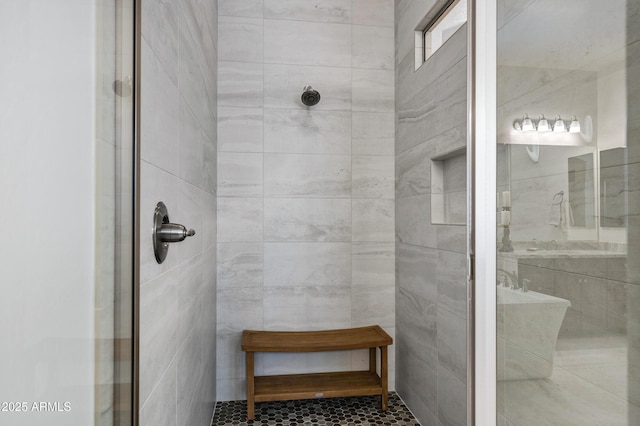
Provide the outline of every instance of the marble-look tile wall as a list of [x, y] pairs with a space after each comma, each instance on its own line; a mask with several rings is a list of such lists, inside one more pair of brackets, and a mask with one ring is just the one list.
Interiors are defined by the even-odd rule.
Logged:
[[[140, 424], [205, 425], [210, 421], [215, 403], [216, 311], [216, 164], [217, 16], [216, 0], [198, 1], [166, 1], [144, 0], [142, 4], [141, 171], [141, 214], [140, 357]], [[172, 244], [165, 262], [160, 265], [155, 261], [150, 234], [153, 211], [158, 200], [167, 204], [171, 221], [196, 229], [196, 235], [178, 244]]]
[[[320, 2], [304, 0], [219, 0], [218, 161], [218, 244], [217, 396], [219, 400], [245, 399], [245, 367], [240, 342], [242, 329], [290, 330], [323, 329], [379, 324], [393, 336], [395, 330], [394, 295], [394, 35], [393, 0], [333, 0]], [[360, 369], [367, 363], [367, 352], [256, 355], [256, 374], [265, 374]], [[307, 83], [322, 94], [321, 102], [310, 109], [300, 102], [302, 90]], [[394, 356], [390, 357], [390, 385], [393, 389]]]
[[[435, 4], [435, 0], [395, 1], [396, 63], [396, 220], [397, 262], [396, 311], [396, 389], [423, 425], [466, 425], [466, 335], [467, 331], [466, 282], [466, 227], [446, 224], [433, 224], [431, 218], [431, 158], [439, 158], [466, 147], [466, 63], [467, 33], [465, 25], [416, 71], [414, 64], [414, 29]], [[465, 223], [466, 204], [454, 206], [456, 218]], [[466, 186], [466, 174], [456, 174], [456, 181], [447, 183], [457, 188]]]

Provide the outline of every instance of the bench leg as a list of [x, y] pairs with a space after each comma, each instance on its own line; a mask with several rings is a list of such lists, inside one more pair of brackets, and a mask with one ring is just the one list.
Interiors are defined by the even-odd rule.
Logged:
[[254, 352], [246, 352], [246, 375], [247, 397], [247, 420], [253, 420], [255, 416], [254, 407], [255, 400], [254, 375]]
[[376, 363], [376, 349], [374, 346], [373, 348], [369, 348], [369, 370], [371, 373], [375, 373], [377, 368]]
[[382, 392], [381, 399], [381, 410], [386, 411], [388, 407], [388, 376], [387, 353], [387, 346], [380, 347], [381, 357], [381, 375], [380, 373], [381, 381]]

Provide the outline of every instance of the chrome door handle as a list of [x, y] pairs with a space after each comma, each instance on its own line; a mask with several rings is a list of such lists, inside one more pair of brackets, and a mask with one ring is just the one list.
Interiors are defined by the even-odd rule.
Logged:
[[180, 224], [170, 223], [168, 212], [166, 205], [162, 202], [158, 202], [155, 209], [153, 231], [152, 235], [154, 251], [156, 259], [159, 264], [163, 263], [166, 258], [168, 251], [169, 243], [179, 242], [188, 237], [195, 235], [195, 231], [192, 229], [187, 230], [186, 227]]

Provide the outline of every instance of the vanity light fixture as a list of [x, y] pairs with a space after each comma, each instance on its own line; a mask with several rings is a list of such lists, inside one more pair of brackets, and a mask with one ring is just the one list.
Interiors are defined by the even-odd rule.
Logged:
[[[545, 118], [544, 114], [541, 114], [537, 122], [529, 118], [528, 114], [524, 114], [522, 120], [518, 120], [514, 121], [513, 126], [515, 130], [525, 132], [536, 131], [540, 133], [545, 133], [549, 132], [558, 133], [580, 133], [585, 137], [584, 133], [581, 133], [581, 125], [576, 116], [574, 115], [568, 125], [559, 115], [550, 123], [548, 119]], [[588, 115], [584, 120], [589, 121], [590, 117]]]
[[554, 123], [553, 128], [553, 132], [556, 133], [563, 133], [567, 131], [566, 125], [564, 121], [562, 120], [560, 116], [557, 116]]

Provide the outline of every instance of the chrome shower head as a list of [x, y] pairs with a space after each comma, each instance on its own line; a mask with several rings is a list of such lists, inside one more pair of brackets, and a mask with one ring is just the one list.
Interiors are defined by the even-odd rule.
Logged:
[[303, 90], [303, 93], [301, 97], [302, 103], [307, 106], [314, 106], [320, 101], [321, 97], [318, 91], [314, 90], [310, 85], [306, 85]]

